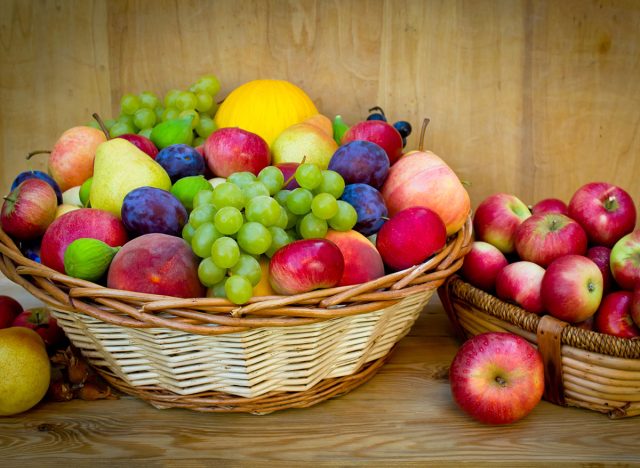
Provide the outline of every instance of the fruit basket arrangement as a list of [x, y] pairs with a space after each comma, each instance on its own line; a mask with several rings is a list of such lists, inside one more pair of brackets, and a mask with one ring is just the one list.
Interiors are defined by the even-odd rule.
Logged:
[[480, 203], [474, 216], [475, 241], [458, 275], [451, 276], [439, 290], [441, 301], [459, 337], [463, 339], [486, 332], [507, 332], [520, 335], [539, 349], [545, 366], [544, 398], [555, 404], [582, 408], [606, 414], [613, 419], [640, 415], [640, 314], [639, 269], [634, 259], [640, 251], [640, 231], [635, 231], [636, 211], [630, 196], [622, 188], [606, 183], [589, 183], [577, 190], [568, 205], [558, 199], [546, 199], [530, 208], [511, 194], [494, 194]]
[[[339, 116], [333, 121], [320, 114], [304, 92], [287, 81], [261, 80], [247, 83], [231, 93], [217, 110], [212, 77], [205, 77], [187, 91], [167, 93], [163, 110], [151, 93], [123, 96], [121, 117], [102, 124], [106, 138], [88, 127], [71, 128], [74, 138], [61, 137], [48, 158], [50, 177], [37, 171], [18, 176], [5, 204], [0, 233], [0, 271], [49, 306], [68, 337], [99, 374], [116, 389], [145, 400], [159, 408], [185, 408], [199, 411], [267, 413], [286, 408], [306, 407], [351, 390], [371, 378], [412, 325], [437, 288], [459, 268], [471, 244], [470, 198], [451, 169], [433, 153], [421, 150], [403, 154], [407, 133], [405, 121], [395, 129], [380, 111], [349, 128]], [[68, 156], [91, 160], [81, 177], [76, 163], [71, 181], [57, 170]], [[80, 202], [64, 203], [75, 189]], [[72, 146], [83, 140], [84, 157]]]

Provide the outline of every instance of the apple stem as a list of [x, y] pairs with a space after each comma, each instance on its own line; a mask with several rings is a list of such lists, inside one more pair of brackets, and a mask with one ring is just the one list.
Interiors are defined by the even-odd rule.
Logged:
[[506, 385], [506, 380], [500, 376], [496, 376], [495, 380], [501, 387], [505, 387]]
[[430, 122], [430, 118], [425, 118], [422, 125], [420, 134], [418, 150], [422, 152], [424, 149], [424, 140], [426, 132], [427, 127]]
[[104, 122], [101, 117], [97, 113], [93, 113], [92, 116], [97, 122], [105, 135], [107, 140], [111, 139], [109, 132]]
[[604, 206], [606, 210], [610, 212], [615, 210], [618, 206], [617, 201], [615, 196], [612, 195], [608, 197], [604, 203]]
[[16, 201], [16, 199], [12, 198], [8, 195], [3, 197], [3, 200], [8, 201], [12, 203], [15, 203]]
[[33, 150], [35, 151], [31, 151], [26, 157], [26, 160], [30, 160], [33, 156], [41, 154], [50, 154], [51, 152], [51, 150]]

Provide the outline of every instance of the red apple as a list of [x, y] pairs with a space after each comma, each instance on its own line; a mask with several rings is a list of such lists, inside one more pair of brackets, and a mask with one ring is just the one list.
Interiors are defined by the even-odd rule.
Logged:
[[531, 216], [530, 210], [519, 198], [514, 195], [503, 193], [498, 193], [489, 196], [482, 201], [477, 208], [474, 217], [473, 223], [476, 240], [487, 242], [493, 245], [505, 254], [513, 253], [515, 249], [514, 241], [516, 229], [525, 220]]
[[331, 241], [324, 239], [305, 239], [292, 242], [276, 251], [269, 264], [269, 280], [273, 290], [279, 294], [292, 295], [310, 291], [315, 289], [332, 287], [337, 285], [342, 277], [344, 269], [344, 258], [339, 248]]
[[540, 201], [535, 204], [531, 209], [532, 214], [554, 213], [558, 213], [568, 215], [568, 208], [567, 204], [563, 201], [559, 199], [555, 198], [548, 198]]
[[44, 307], [36, 307], [24, 311], [17, 316], [11, 326], [18, 327], [24, 327], [29, 328], [37, 332], [41, 337], [47, 346], [55, 346], [63, 341], [65, 337], [63, 330], [59, 326], [56, 320], [48, 309]]
[[414, 206], [423, 206], [436, 212], [444, 222], [447, 230], [447, 235], [451, 235], [457, 232], [464, 224], [469, 214], [471, 205], [468, 193], [453, 170], [440, 158], [429, 151], [408, 153], [398, 160], [390, 169], [386, 180], [382, 188], [381, 193], [390, 216], [393, 216], [401, 210]]
[[580, 223], [586, 232], [590, 243], [610, 247], [614, 245], [621, 237], [633, 231], [636, 221], [636, 209], [632, 198], [625, 190], [612, 184], [601, 182], [593, 182], [585, 185], [578, 189], [570, 200], [568, 208], [570, 217]]
[[155, 159], [159, 151], [153, 142], [148, 138], [142, 135], [134, 134], [124, 134], [117, 137], [127, 140], [133, 144], [145, 153], [149, 155], [153, 159]]
[[587, 257], [578, 255], [565, 255], [552, 262], [547, 269], [542, 281], [542, 301], [545, 308], [550, 314], [561, 320], [572, 323], [582, 322], [594, 314], [600, 305], [603, 292], [603, 280], [602, 275], [597, 265]]
[[284, 186], [283, 185], [283, 189], [292, 190], [296, 188], [300, 187], [296, 180], [294, 176], [296, 170], [300, 163], [294, 162], [289, 162], [287, 163], [281, 163], [274, 166], [281, 170], [284, 177], [285, 182], [289, 180], [289, 183]]
[[628, 338], [630, 339], [640, 337], [640, 329], [634, 322], [631, 315], [632, 293], [627, 291], [617, 291], [607, 295], [603, 298], [599, 308], [595, 315], [595, 330], [599, 332], [623, 338]]
[[469, 252], [464, 258], [463, 264], [460, 271], [461, 276], [468, 282], [474, 286], [488, 292], [494, 292], [496, 281], [497, 276], [502, 269], [508, 265], [508, 261], [502, 252], [494, 246], [488, 243], [480, 241], [474, 241]]
[[499, 272], [496, 278], [496, 295], [500, 298], [507, 301], [515, 303], [527, 311], [538, 314], [542, 313], [544, 310], [541, 297], [541, 286], [545, 271], [540, 265], [531, 262], [523, 261], [517, 261], [506, 266]]
[[640, 285], [640, 230], [636, 230], [618, 240], [612, 248], [610, 256], [610, 267], [613, 277], [616, 282], [622, 289], [633, 290]]
[[557, 213], [545, 213], [530, 216], [516, 230], [514, 242], [516, 250], [521, 259], [533, 262], [545, 267], [558, 257], [569, 254], [584, 255], [587, 249], [587, 237], [581, 226], [575, 221], [565, 215]]
[[46, 181], [35, 178], [31, 178], [22, 182], [5, 197], [0, 216], [0, 224], [5, 232], [17, 239], [24, 240], [30, 240], [40, 237], [55, 218], [58, 204], [56, 192]]
[[544, 367], [542, 358], [538, 351], [522, 337], [514, 334], [498, 332], [489, 332], [474, 336], [463, 344], [456, 354], [450, 367], [449, 376], [453, 398], [457, 405], [471, 417], [485, 424], [508, 424], [518, 421], [530, 413], [541, 400], [544, 389]]
[[640, 327], [640, 288], [636, 288], [633, 293], [631, 304], [630, 312], [632, 319], [637, 326]]
[[587, 250], [586, 256], [596, 263], [603, 276], [603, 295], [609, 292], [613, 289], [614, 281], [611, 271], [610, 264], [610, 259], [611, 249], [604, 246], [593, 246]]
[[594, 329], [594, 317], [593, 315], [583, 321], [579, 322], [573, 324], [574, 327], [581, 328], [581, 329], [593, 331]]
[[60, 272], [64, 273], [64, 253], [68, 245], [73, 241], [79, 238], [92, 238], [100, 240], [113, 247], [124, 245], [128, 239], [126, 230], [120, 219], [109, 212], [97, 209], [83, 208], [66, 213], [59, 217], [49, 226], [42, 239], [40, 250], [41, 260], [43, 264]]
[[13, 298], [8, 296], [2, 295], [0, 298], [0, 329], [7, 328], [11, 326], [14, 320], [23, 310], [22, 305]]
[[235, 172], [247, 171], [257, 175], [262, 169], [270, 164], [271, 160], [269, 146], [259, 135], [234, 127], [217, 129], [207, 138], [204, 144], [205, 159], [210, 169], [216, 176], [227, 177]]
[[421, 263], [445, 246], [447, 237], [446, 228], [441, 218], [434, 211], [427, 208], [417, 206], [402, 210], [383, 224], [377, 234], [376, 246], [385, 264], [395, 270], [402, 270]]
[[386, 153], [389, 159], [389, 162], [392, 166], [402, 156], [403, 148], [402, 137], [396, 128], [392, 125], [384, 121], [376, 120], [369, 120], [359, 122], [352, 126], [346, 131], [341, 140], [341, 145], [356, 140], [363, 140], [378, 144]]
[[344, 261], [344, 268], [342, 277], [337, 286], [339, 286], [359, 284], [377, 279], [385, 274], [384, 265], [380, 254], [372, 242], [362, 234], [354, 230], [344, 231], [337, 231], [329, 229], [324, 239], [331, 241], [337, 245], [343, 255]]

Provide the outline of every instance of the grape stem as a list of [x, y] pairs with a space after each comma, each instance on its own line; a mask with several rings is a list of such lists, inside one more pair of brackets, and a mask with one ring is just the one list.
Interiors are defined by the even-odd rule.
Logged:
[[109, 132], [104, 122], [101, 117], [97, 113], [93, 113], [92, 116], [97, 122], [105, 135], [107, 140], [111, 139]]
[[378, 106], [371, 107], [373, 108], [368, 109], [369, 114], [370, 113], [374, 111], [379, 111], [382, 116], [386, 118], [386, 116], [382, 108]]
[[430, 121], [430, 119], [429, 118], [425, 118], [422, 125], [419, 142], [418, 150], [422, 152], [424, 149], [424, 140], [426, 132], [427, 127]]
[[35, 150], [31, 152], [26, 156], [26, 160], [30, 160], [33, 156], [41, 154], [50, 154], [51, 152], [51, 150]]

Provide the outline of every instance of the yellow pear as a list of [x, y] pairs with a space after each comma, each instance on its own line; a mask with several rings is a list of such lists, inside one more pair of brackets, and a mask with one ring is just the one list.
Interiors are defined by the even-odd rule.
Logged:
[[103, 143], [96, 149], [93, 178], [89, 195], [91, 208], [108, 211], [119, 217], [121, 216], [121, 208], [125, 197], [129, 192], [138, 187], [149, 186], [169, 191], [171, 187], [171, 179], [163, 167], [129, 141], [119, 138], [114, 138]]
[[289, 127], [282, 132], [274, 141], [271, 148], [272, 152], [272, 165], [289, 162], [294, 162], [301, 163], [304, 157], [305, 163], [313, 163], [317, 165], [322, 169], [326, 169], [333, 154], [337, 150], [338, 146], [333, 137], [317, 126], [309, 123], [301, 123]]

